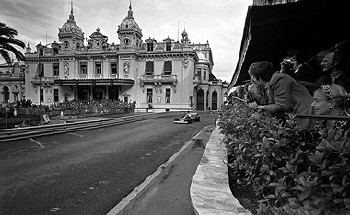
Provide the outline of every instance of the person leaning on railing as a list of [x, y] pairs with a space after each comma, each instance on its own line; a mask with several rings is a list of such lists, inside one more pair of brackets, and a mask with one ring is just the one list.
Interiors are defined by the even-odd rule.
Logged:
[[[302, 85], [300, 84], [293, 78], [287, 74], [283, 73], [277, 72], [271, 62], [263, 61], [252, 63], [250, 67], [248, 72], [251, 77], [252, 82], [259, 85], [264, 86], [267, 88], [268, 95], [269, 99], [269, 104], [265, 105], [257, 105], [257, 103], [251, 103], [248, 107], [258, 109], [258, 111], [266, 111], [273, 115], [285, 115], [286, 113], [291, 114], [305, 114], [310, 113], [312, 100], [312, 97], [308, 90]], [[309, 129], [311, 123], [309, 119], [297, 119], [297, 123], [299, 124], [302, 129]]]

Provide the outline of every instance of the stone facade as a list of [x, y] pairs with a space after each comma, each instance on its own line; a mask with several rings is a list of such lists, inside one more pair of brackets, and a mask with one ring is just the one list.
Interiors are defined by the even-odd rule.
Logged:
[[1, 94], [0, 103], [2, 105], [6, 105], [6, 104], [15, 102], [25, 97], [25, 89], [24, 85], [25, 81], [24, 76], [25, 70], [25, 66], [23, 62], [20, 63], [18, 62], [10, 64], [4, 64], [0, 65], [0, 90]]
[[25, 74], [25, 80], [26, 98], [31, 99], [33, 103], [48, 105], [57, 102], [61, 102], [69, 100], [117, 99], [128, 102], [135, 101], [138, 110], [143, 111], [152, 106], [154, 110], [165, 111], [190, 110], [194, 109], [203, 110], [212, 109], [216, 110], [220, 109], [228, 84], [216, 79], [212, 73], [213, 65], [212, 51], [208, 43], [202, 44], [191, 44], [185, 29], [182, 33], [182, 41], [175, 41], [168, 37], [160, 42], [153, 38], [142, 40], [142, 31], [134, 19], [131, 4], [127, 15], [118, 27], [117, 31], [120, 44], [108, 43], [108, 37], [102, 34], [102, 30], [98, 29], [88, 37], [88, 44], [84, 46], [84, 32], [78, 27], [73, 14], [73, 5], [67, 22], [59, 30], [58, 38], [59, 42], [54, 42], [46, 45], [38, 44], [34, 53], [28, 45], [26, 52], [26, 63], [28, 70]]

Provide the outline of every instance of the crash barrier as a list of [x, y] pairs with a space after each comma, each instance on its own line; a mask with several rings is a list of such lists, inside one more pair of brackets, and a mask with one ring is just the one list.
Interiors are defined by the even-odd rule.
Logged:
[[105, 127], [126, 123], [144, 120], [148, 119], [152, 119], [170, 116], [179, 114], [179, 112], [165, 112], [161, 113], [153, 113], [136, 115], [120, 117], [112, 118], [104, 118], [84, 120], [77, 121], [72, 119], [67, 121], [63, 124], [51, 124], [21, 128], [5, 129], [0, 129], [0, 142], [11, 141], [40, 136], [56, 134], [72, 131], [80, 130], [84, 130]]

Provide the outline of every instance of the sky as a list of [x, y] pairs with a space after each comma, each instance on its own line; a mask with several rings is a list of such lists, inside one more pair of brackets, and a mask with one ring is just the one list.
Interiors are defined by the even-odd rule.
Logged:
[[[191, 42], [198, 43], [204, 43], [208, 41], [212, 50], [214, 62], [213, 73], [216, 77], [224, 81], [230, 82], [238, 60], [240, 45], [248, 6], [252, 4], [252, 0], [131, 0], [134, 19], [142, 30], [144, 40], [150, 37], [160, 41], [168, 37], [176, 41], [181, 38], [181, 33], [185, 29]], [[58, 41], [58, 30], [67, 20], [70, 13], [71, 0], [0, 0], [0, 21], [17, 30], [18, 34], [17, 38], [30, 45], [34, 51], [36, 46], [40, 42], [44, 44]], [[108, 36], [108, 43], [120, 43], [117, 33], [118, 26], [127, 15], [130, 0], [74, 0], [73, 5], [74, 14], [77, 25], [83, 30], [87, 39], [99, 27], [101, 33]]]

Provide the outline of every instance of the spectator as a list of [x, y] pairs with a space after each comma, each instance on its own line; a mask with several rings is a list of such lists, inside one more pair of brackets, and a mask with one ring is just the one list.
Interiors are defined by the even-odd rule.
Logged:
[[268, 98], [267, 93], [264, 87], [256, 84], [251, 83], [247, 83], [245, 86], [246, 100], [248, 103], [256, 102], [259, 105], [264, 105], [268, 104]]
[[349, 63], [350, 59], [349, 54], [349, 41], [343, 41], [343, 42], [335, 45], [334, 51], [327, 54], [323, 59], [321, 63], [322, 69], [324, 75], [319, 78], [316, 82], [317, 86], [324, 85], [337, 84], [343, 86], [347, 92], [350, 92], [350, 78]]
[[[313, 114], [318, 115], [346, 116], [350, 116], [347, 111], [349, 98], [349, 95], [343, 87], [335, 84], [329, 85], [323, 85], [315, 91], [313, 96], [314, 100], [312, 103], [313, 110]], [[343, 129], [349, 127], [349, 124], [345, 121], [326, 120], [321, 122], [321, 127], [325, 127], [326, 129], [337, 128], [341, 128]]]
[[[250, 108], [256, 108], [260, 111], [266, 111], [274, 115], [279, 115], [287, 113], [296, 114], [305, 114], [310, 113], [310, 109], [312, 101], [312, 97], [309, 93], [307, 89], [290, 76], [284, 73], [275, 72], [275, 68], [271, 62], [263, 61], [252, 63], [248, 71], [251, 77], [253, 83], [257, 84], [261, 86], [266, 86], [268, 91], [269, 99], [269, 104], [260, 106], [255, 103], [250, 104]], [[310, 125], [310, 120], [306, 119], [298, 119], [297, 122], [303, 129], [308, 129]]]
[[300, 59], [299, 58], [299, 52], [295, 50], [289, 50], [288, 52], [287, 50], [286, 56], [280, 64], [281, 66], [280, 72], [283, 73], [285, 73], [289, 75], [295, 79], [298, 79], [297, 74], [297, 73], [299, 69], [302, 65], [303, 64], [299, 63]]

